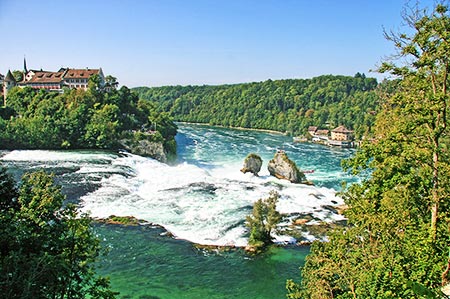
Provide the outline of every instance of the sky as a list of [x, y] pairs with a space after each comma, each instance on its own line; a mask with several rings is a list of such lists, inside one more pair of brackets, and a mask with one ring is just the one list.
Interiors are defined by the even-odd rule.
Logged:
[[[352, 76], [359, 72], [371, 77], [382, 78], [380, 74], [373, 72], [385, 57], [395, 53], [393, 45], [383, 37], [383, 29], [398, 31], [402, 28], [401, 12], [406, 2], [402, 0], [128, 0], [84, 0], [68, 1], [46, 0], [0, 0], [0, 73], [5, 74], [9, 70], [22, 70], [24, 56], [29, 69], [57, 70], [62, 67], [79, 68], [102, 68], [105, 75], [114, 75], [120, 84], [130, 87], [176, 85], [215, 85], [283, 79], [310, 78], [327, 74]], [[422, 0], [421, 7], [433, 7], [435, 0]]]

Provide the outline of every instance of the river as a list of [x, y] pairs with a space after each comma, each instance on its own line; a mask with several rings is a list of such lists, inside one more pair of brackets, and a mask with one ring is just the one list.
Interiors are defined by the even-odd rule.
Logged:
[[[341, 205], [343, 200], [335, 195], [342, 181], [354, 182], [354, 178], [342, 172], [340, 165], [341, 160], [350, 157], [354, 151], [347, 149], [338, 149], [312, 144], [301, 143], [293, 144], [292, 138], [279, 134], [180, 123], [177, 138], [178, 161], [175, 165], [169, 166], [148, 158], [122, 153], [99, 151], [14, 151], [1, 153], [1, 161], [18, 179], [24, 171], [45, 169], [56, 174], [56, 180], [61, 186], [69, 201], [79, 204], [81, 212], [87, 212], [96, 217], [105, 217], [111, 215], [130, 215], [162, 226], [176, 237], [170, 238], [164, 229], [155, 226], [126, 227], [96, 224], [95, 229], [109, 252], [100, 259], [98, 272], [110, 276], [113, 288], [121, 292], [120, 298], [285, 298], [284, 284], [287, 278], [299, 279], [299, 269], [309, 248], [291, 246], [276, 248], [261, 256], [255, 257], [249, 256], [239, 250], [224, 252], [207, 251], [195, 248], [192, 243], [215, 245], [231, 245], [242, 246], [246, 244], [245, 216], [251, 213], [252, 204], [258, 199], [267, 197], [271, 190], [276, 190], [281, 195], [277, 208], [286, 216], [281, 226], [288, 226], [291, 220], [290, 216], [311, 215], [318, 221], [339, 221], [343, 217], [324, 207]], [[267, 163], [278, 149], [283, 149], [292, 160], [303, 170], [315, 170], [307, 176], [316, 186], [297, 185], [271, 177], [267, 170]], [[264, 162], [259, 178], [239, 171], [247, 154], [254, 152], [261, 156]], [[290, 236], [280, 234], [276, 239], [283, 243], [295, 241]], [[305, 231], [302, 240], [313, 240], [313, 236]]]

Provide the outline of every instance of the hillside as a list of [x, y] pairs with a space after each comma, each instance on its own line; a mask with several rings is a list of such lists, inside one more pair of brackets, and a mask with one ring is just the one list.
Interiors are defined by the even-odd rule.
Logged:
[[354, 130], [357, 138], [363, 136], [373, 125], [375, 112], [377, 108], [378, 100], [375, 90], [378, 84], [375, 78], [367, 78], [364, 74], [357, 73], [354, 77], [326, 75], [308, 79], [268, 80], [263, 82], [213, 86], [189, 86], [139, 87], [133, 89], [141, 99], [146, 99], [156, 103], [161, 111], [168, 112], [177, 121], [195, 122], [226, 126], [276, 130], [294, 135], [305, 133], [308, 127], [312, 125], [320, 127], [328, 126], [332, 128], [342, 125]]
[[[174, 156], [176, 152], [176, 144], [174, 138], [176, 134], [176, 126], [167, 114], [158, 112], [154, 104], [140, 99], [124, 85], [119, 89], [103, 90], [92, 84], [88, 90], [67, 89], [64, 93], [58, 93], [42, 89], [36, 90], [29, 87], [24, 88], [16, 87], [11, 90], [7, 99], [7, 107], [0, 107], [0, 149], [127, 149], [138, 154], [144, 154], [165, 161], [168, 156]], [[150, 148], [147, 152], [142, 147]], [[159, 148], [151, 149], [157, 145]]]

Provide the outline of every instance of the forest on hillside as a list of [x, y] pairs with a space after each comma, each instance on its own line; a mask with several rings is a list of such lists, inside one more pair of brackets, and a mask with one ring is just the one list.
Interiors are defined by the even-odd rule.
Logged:
[[354, 76], [344, 76], [326, 75], [308, 79], [269, 80], [262, 82], [213, 86], [189, 86], [139, 87], [133, 89], [139, 97], [156, 103], [160, 111], [167, 112], [177, 121], [195, 122], [234, 127], [277, 130], [293, 135], [305, 134], [308, 127], [313, 125], [323, 128], [332, 128], [342, 125], [355, 131], [356, 138], [360, 138], [369, 132], [374, 122], [379, 100], [376, 91], [378, 84], [376, 79], [367, 77], [363, 74], [358, 73]]
[[[87, 90], [66, 89], [64, 93], [60, 93], [44, 90], [36, 90], [29, 87], [24, 88], [14, 87], [8, 94], [5, 107], [0, 107], [0, 149], [116, 149], [124, 147], [119, 140], [131, 140], [150, 139], [155, 142], [162, 142], [166, 150], [171, 153], [175, 153], [176, 147], [174, 137], [177, 131], [176, 126], [166, 113], [159, 113], [153, 103], [143, 100], [139, 100], [138, 96], [125, 86], [118, 89], [102, 89], [93, 78]], [[152, 134], [143, 134], [150, 131]]]

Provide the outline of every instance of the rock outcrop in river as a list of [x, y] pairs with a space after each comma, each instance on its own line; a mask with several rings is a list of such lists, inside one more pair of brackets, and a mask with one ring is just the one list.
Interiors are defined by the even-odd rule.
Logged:
[[121, 140], [121, 144], [125, 149], [133, 154], [139, 155], [141, 156], [150, 157], [164, 163], [168, 162], [167, 155], [162, 142], [156, 142], [144, 139], [144, 140], [135, 141], [133, 140]]
[[278, 151], [275, 155], [273, 159], [269, 161], [268, 166], [268, 170], [271, 175], [276, 177], [282, 179], [288, 180], [293, 183], [299, 183], [306, 182], [306, 178], [303, 172], [300, 172], [294, 161], [290, 160], [284, 151]]
[[251, 153], [245, 158], [243, 167], [241, 170], [241, 172], [245, 173], [250, 172], [257, 176], [258, 176], [258, 174], [261, 169], [263, 161], [262, 161], [261, 157], [253, 153]]

